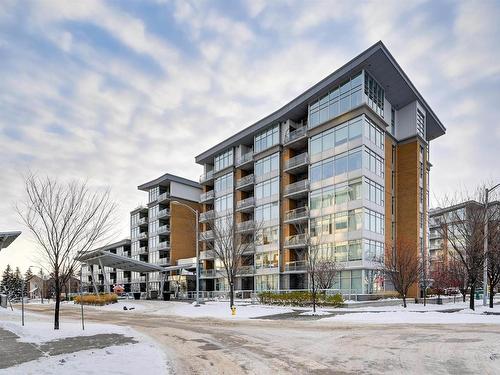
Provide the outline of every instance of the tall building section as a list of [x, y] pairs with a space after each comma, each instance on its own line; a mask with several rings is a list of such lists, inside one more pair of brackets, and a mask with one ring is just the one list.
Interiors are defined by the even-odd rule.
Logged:
[[[200, 197], [202, 230], [202, 289], [207, 290], [227, 290], [227, 285], [220, 271], [220, 264], [206, 243], [214, 239], [207, 222], [212, 218], [233, 217], [240, 232], [257, 226], [253, 250], [244, 256], [235, 289], [251, 291], [307, 289], [309, 284], [306, 263], [309, 238], [319, 242], [321, 257], [334, 259], [343, 266], [333, 287], [345, 293], [368, 294], [381, 292], [387, 287], [380, 271], [387, 251], [399, 251], [398, 240], [413, 243], [412, 249], [423, 263], [428, 262], [428, 224], [429, 142], [445, 133], [444, 127], [383, 44], [379, 42], [277, 111], [197, 156], [195, 161], [203, 166], [204, 172], [200, 179], [203, 191]], [[416, 295], [420, 292], [416, 285], [411, 294]]]

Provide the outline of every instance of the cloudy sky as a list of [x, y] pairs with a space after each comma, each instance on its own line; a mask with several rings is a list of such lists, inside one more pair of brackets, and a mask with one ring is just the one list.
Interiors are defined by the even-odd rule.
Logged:
[[[498, 115], [500, 100], [500, 1], [361, 1], [354, 6], [351, 1], [171, 1], [18, 1], [2, 0], [0, 8], [0, 230], [24, 230], [13, 209], [15, 202], [22, 198], [22, 173], [27, 170], [67, 179], [89, 179], [94, 186], [110, 186], [114, 199], [120, 203], [121, 237], [128, 236], [128, 211], [147, 200], [145, 194], [136, 190], [137, 185], [168, 172], [197, 180], [201, 170], [193, 159], [199, 153], [278, 108], [379, 40], [384, 42], [447, 128], [447, 134], [431, 144], [432, 172], [431, 194], [439, 197], [459, 186], [472, 187], [480, 181], [500, 180], [500, 129]], [[13, 245], [0, 253], [0, 270], [9, 262], [25, 268], [35, 261], [33, 244], [25, 232]]]

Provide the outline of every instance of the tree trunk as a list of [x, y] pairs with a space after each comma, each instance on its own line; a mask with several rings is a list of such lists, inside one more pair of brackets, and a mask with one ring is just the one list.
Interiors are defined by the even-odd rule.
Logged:
[[316, 311], [316, 288], [314, 279], [314, 275], [313, 274], [312, 281], [312, 297], [313, 309], [313, 313], [317, 312]]
[[55, 312], [54, 319], [54, 330], [59, 330], [59, 323], [60, 303], [60, 284], [59, 279], [56, 275], [54, 282], [55, 280], [55, 298], [56, 300], [54, 314]]
[[475, 284], [471, 284], [470, 288], [470, 292], [469, 307], [471, 310], [475, 310], [475, 303], [474, 299], [475, 289]]
[[232, 280], [230, 283], [230, 307], [231, 309], [234, 305], [234, 284]]
[[466, 290], [461, 290], [461, 292], [464, 304], [466, 301]]
[[489, 298], [489, 307], [492, 308], [493, 308], [494, 296], [494, 291], [493, 293], [494, 287], [494, 286], [491, 282], [489, 288], [490, 289]]
[[402, 297], [403, 297], [403, 307], [406, 308], [407, 308], [406, 300], [406, 296], [404, 293]]

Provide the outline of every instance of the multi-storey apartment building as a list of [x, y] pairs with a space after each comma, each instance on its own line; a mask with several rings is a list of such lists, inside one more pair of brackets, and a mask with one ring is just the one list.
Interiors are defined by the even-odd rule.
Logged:
[[[445, 128], [381, 41], [367, 50], [278, 110], [197, 156], [195, 161], [203, 166], [204, 172], [200, 179], [203, 190], [200, 199], [202, 206], [202, 274], [204, 290], [226, 290], [228, 285], [217, 271], [220, 265], [206, 242], [214, 240], [208, 223], [211, 218], [231, 215], [241, 229], [258, 222], [259, 230], [254, 237], [255, 249], [243, 257], [244, 271], [237, 280], [236, 290], [272, 290], [305, 289], [308, 284], [306, 265], [308, 235], [321, 240], [321, 255], [335, 259], [344, 265], [333, 288], [350, 293], [375, 293], [384, 289], [384, 281], [379, 271], [386, 251], [391, 251], [398, 238], [413, 242], [415, 250], [424, 260], [427, 254], [429, 177], [429, 142], [445, 133]], [[416, 286], [411, 293], [419, 293]]]
[[[119, 284], [124, 286], [126, 292], [142, 292], [161, 291], [160, 282], [168, 282], [176, 271], [168, 271], [168, 267], [184, 264], [191, 258], [195, 257], [195, 236], [196, 216], [187, 206], [199, 211], [201, 207], [198, 203], [201, 191], [200, 185], [196, 182], [170, 174], [165, 174], [158, 178], [138, 186], [138, 190], [148, 192], [148, 202], [147, 207], [139, 207], [130, 212], [130, 240], [124, 240], [99, 249], [164, 268], [171, 274], [168, 280], [163, 272], [153, 272], [143, 273], [96, 265], [83, 266], [84, 278], [90, 290], [105, 290], [107, 285]], [[180, 283], [180, 275], [176, 275], [176, 281]], [[169, 286], [165, 284], [163, 290], [168, 290]]]

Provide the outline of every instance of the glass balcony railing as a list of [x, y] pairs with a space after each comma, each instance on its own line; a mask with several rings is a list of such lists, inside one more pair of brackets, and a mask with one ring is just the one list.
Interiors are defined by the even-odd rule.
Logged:
[[284, 221], [287, 222], [293, 222], [298, 221], [305, 220], [309, 218], [309, 208], [306, 206], [302, 207], [301, 207], [287, 211], [285, 212]]
[[307, 127], [304, 126], [296, 129], [292, 131], [285, 135], [284, 143], [286, 144], [289, 143], [293, 142], [299, 139], [304, 138], [307, 136]]
[[214, 190], [212, 190], [201, 194], [200, 197], [200, 202], [204, 202], [209, 201], [214, 199]]

